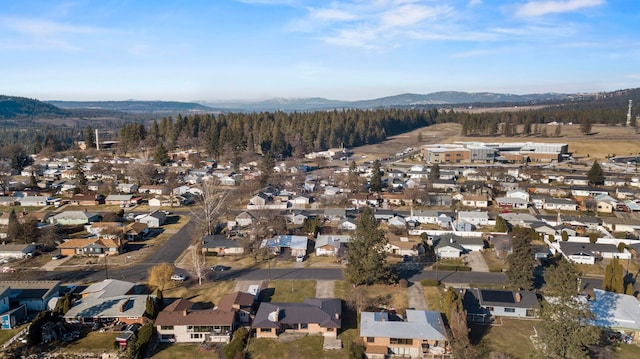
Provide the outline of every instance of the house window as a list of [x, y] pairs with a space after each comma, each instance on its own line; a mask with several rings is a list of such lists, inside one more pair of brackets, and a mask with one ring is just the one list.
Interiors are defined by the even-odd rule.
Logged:
[[486, 307], [487, 310], [491, 312], [495, 311], [494, 310], [494, 307], [490, 306]]
[[367, 337], [366, 340], [367, 343], [373, 343], [375, 342], [375, 338], [373, 337]]
[[270, 328], [260, 328], [260, 332], [270, 332], [273, 330]]
[[175, 336], [172, 334], [165, 334], [161, 335], [161, 340], [164, 341], [170, 341], [175, 340]]
[[515, 308], [504, 308], [504, 312], [509, 313], [515, 313]]
[[203, 338], [203, 334], [199, 333], [192, 333], [190, 336], [191, 339], [201, 339]]
[[413, 339], [397, 338], [390, 338], [390, 344], [410, 345], [414, 344], [412, 343]]
[[301, 323], [300, 325], [300, 329], [308, 329], [308, 323]]
[[174, 326], [161, 326], [161, 328], [159, 329], [164, 330], [173, 330], [174, 328]]

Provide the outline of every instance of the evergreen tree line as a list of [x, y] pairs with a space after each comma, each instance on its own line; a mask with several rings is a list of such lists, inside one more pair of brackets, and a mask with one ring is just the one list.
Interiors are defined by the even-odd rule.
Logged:
[[439, 122], [448, 121], [447, 116], [440, 116], [438, 110], [405, 110], [389, 109], [367, 110], [350, 109], [342, 110], [294, 113], [276, 112], [212, 114], [198, 114], [186, 116], [164, 117], [160, 121], [154, 120], [148, 128], [141, 123], [132, 123], [122, 126], [120, 130], [120, 150], [124, 152], [141, 147], [154, 148], [161, 143], [166, 149], [197, 147], [204, 148], [209, 156], [216, 158], [226, 155], [239, 156], [242, 152], [247, 151], [264, 154], [270, 153], [276, 158], [292, 157], [301, 158], [307, 152], [342, 146], [351, 147], [380, 142], [390, 136]]

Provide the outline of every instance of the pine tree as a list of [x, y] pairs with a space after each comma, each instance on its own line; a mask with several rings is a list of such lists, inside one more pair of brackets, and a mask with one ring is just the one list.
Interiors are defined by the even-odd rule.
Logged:
[[154, 163], [160, 165], [160, 166], [164, 166], [168, 163], [169, 159], [168, 152], [166, 148], [163, 144], [162, 142], [159, 142], [155, 148], [153, 158], [154, 159]]
[[372, 167], [372, 175], [370, 179], [370, 191], [373, 192], [381, 192], [382, 190], [382, 176], [380, 172], [381, 172], [381, 165], [379, 160], [375, 160]]
[[603, 282], [603, 288], [604, 290], [616, 293], [625, 293], [624, 282], [624, 269], [617, 258], [615, 258], [605, 267], [605, 276]]
[[542, 321], [537, 324], [539, 338], [545, 355], [552, 358], [588, 358], [588, 347], [598, 342], [600, 329], [588, 323], [594, 318], [588, 303], [575, 297], [578, 293], [579, 273], [574, 264], [563, 259], [555, 266], [544, 271], [544, 278], [546, 283], [545, 292], [552, 299], [545, 302], [542, 309], [541, 317]]
[[391, 267], [386, 260], [386, 253], [384, 249], [388, 242], [383, 231], [378, 228], [378, 223], [369, 207], [365, 207], [357, 224], [356, 230], [349, 243], [349, 249], [347, 253], [348, 264], [345, 270], [345, 277], [347, 281], [354, 285], [370, 285], [376, 283], [382, 283], [389, 282], [393, 279], [392, 274]]
[[361, 189], [360, 178], [356, 163], [355, 161], [351, 161], [349, 165], [349, 169], [347, 183], [348, 181], [348, 186], [352, 193], [357, 193]]
[[505, 219], [503, 217], [499, 216], [497, 216], [496, 221], [495, 230], [498, 232], [507, 232], [509, 228], [507, 223]]
[[516, 288], [531, 290], [533, 287], [533, 272], [535, 264], [531, 243], [531, 237], [528, 231], [523, 228], [515, 228], [512, 247], [512, 252], [507, 259], [509, 267], [507, 274], [509, 283]]
[[82, 156], [77, 155], [75, 158], [74, 170], [76, 178], [76, 184], [77, 192], [81, 193], [86, 191], [88, 187], [88, 180], [84, 171], [84, 167], [85, 161]]
[[604, 184], [605, 177], [604, 176], [602, 168], [598, 162], [594, 161], [592, 166], [588, 172], [587, 175], [588, 182], [595, 185], [600, 185]]
[[11, 241], [18, 241], [21, 237], [22, 229], [14, 209], [11, 209], [8, 217], [7, 238]]
[[89, 125], [88, 125], [85, 130], [84, 138], [86, 149], [89, 149], [97, 147], [96, 146], [94, 134], [94, 132], [91, 126]]

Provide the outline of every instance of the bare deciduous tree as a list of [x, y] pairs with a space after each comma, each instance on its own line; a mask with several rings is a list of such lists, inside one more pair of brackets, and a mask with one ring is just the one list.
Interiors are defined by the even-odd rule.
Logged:
[[217, 179], [205, 179], [199, 186], [199, 188], [202, 192], [197, 198], [192, 211], [191, 210], [192, 217], [200, 223], [203, 235], [210, 235], [215, 234], [216, 223], [226, 210], [227, 208], [229, 197], [229, 191], [221, 188], [220, 187]]
[[206, 259], [202, 250], [202, 247], [199, 241], [195, 246], [193, 246], [191, 254], [193, 273], [198, 280], [198, 285], [202, 285], [202, 280], [205, 274], [206, 268]]
[[153, 285], [157, 287], [162, 291], [167, 284], [171, 282], [171, 277], [174, 272], [174, 268], [171, 264], [167, 263], [164, 263], [151, 267], [149, 271], [149, 284]]

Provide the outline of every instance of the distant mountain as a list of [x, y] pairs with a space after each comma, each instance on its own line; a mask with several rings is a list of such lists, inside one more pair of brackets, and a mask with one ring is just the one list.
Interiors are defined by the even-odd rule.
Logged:
[[201, 104], [188, 102], [166, 101], [144, 101], [129, 100], [125, 101], [45, 101], [62, 109], [93, 109], [119, 111], [129, 113], [162, 114], [176, 114], [180, 113], [185, 115], [196, 112], [216, 112], [222, 110], [209, 107]]
[[488, 104], [507, 103], [535, 103], [543, 101], [552, 101], [562, 99], [566, 99], [569, 95], [552, 93], [520, 95], [483, 92], [479, 93], [473, 93], [448, 91], [425, 94], [413, 94], [409, 93], [379, 98], [370, 100], [350, 101], [331, 100], [323, 98], [277, 99], [272, 99], [261, 101], [236, 101], [204, 102], [205, 105], [239, 111], [273, 111], [277, 110], [288, 111], [303, 111], [322, 110], [338, 108], [358, 108], [362, 109], [392, 107], [449, 105], [472, 104], [484, 103]]
[[0, 95], [0, 119], [32, 118], [37, 117], [65, 117], [70, 116], [70, 112], [61, 109], [53, 105], [49, 104], [33, 99], [21, 97], [8, 96]]

